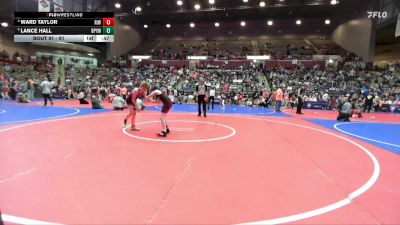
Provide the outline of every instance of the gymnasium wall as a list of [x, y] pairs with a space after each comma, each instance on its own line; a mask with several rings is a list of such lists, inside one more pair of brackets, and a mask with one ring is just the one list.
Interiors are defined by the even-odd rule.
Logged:
[[354, 53], [362, 57], [366, 61], [372, 61], [373, 59], [375, 42], [372, 30], [372, 20], [365, 18], [360, 19], [355, 19], [341, 24], [336, 28], [332, 34], [332, 40], [346, 50]]
[[165, 25], [168, 21], [162, 24], [149, 24], [149, 28], [147, 29], [140, 28], [147, 40], [166, 40], [170, 39], [179, 40], [203, 40], [207, 38], [214, 38], [220, 40], [245, 39], [264, 39], [280, 37], [284, 37], [291, 38], [301, 36], [325, 36], [331, 34], [335, 25], [325, 26], [321, 20], [310, 19], [306, 20], [303, 20], [303, 25], [299, 26], [295, 25], [295, 20], [275, 20], [273, 26], [268, 26], [266, 21], [246, 21], [246, 27], [240, 27], [240, 21], [228, 22], [220, 22], [220, 27], [214, 27], [214, 20], [209, 23], [200, 23], [196, 24], [195, 28], [190, 28], [188, 24], [175, 24], [171, 23], [172, 26], [169, 30]]
[[13, 36], [11, 33], [5, 32], [0, 32], [0, 51], [4, 51], [3, 50], [7, 51], [10, 55], [11, 57], [15, 52], [19, 51], [17, 52], [24, 54], [28, 54], [30, 53], [29, 44], [23, 43], [14, 43], [13, 40]]
[[136, 29], [132, 26], [127, 24], [120, 20], [116, 19], [115, 21], [114, 30], [114, 43], [111, 43], [109, 47], [109, 51], [107, 54], [107, 58], [110, 59], [115, 58], [113, 57], [118, 57], [125, 54], [131, 50], [139, 45], [142, 41], [142, 37], [138, 30]]

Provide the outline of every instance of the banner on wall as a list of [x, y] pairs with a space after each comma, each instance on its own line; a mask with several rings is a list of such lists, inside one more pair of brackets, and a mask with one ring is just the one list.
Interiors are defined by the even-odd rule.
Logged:
[[72, 56], [66, 56], [66, 64], [69, 65], [73, 65], [77, 67], [87, 67], [92, 68], [97, 66], [97, 59], [93, 58], [84, 57]]
[[50, 0], [38, 0], [38, 12], [50, 12]]
[[304, 104], [303, 108], [308, 109], [322, 109], [326, 110], [329, 109], [329, 105], [328, 102], [320, 101], [321, 102], [305, 101]]

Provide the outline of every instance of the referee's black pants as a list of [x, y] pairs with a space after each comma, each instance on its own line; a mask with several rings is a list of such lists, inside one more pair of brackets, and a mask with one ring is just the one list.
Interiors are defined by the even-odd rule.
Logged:
[[201, 116], [201, 105], [202, 105], [204, 116], [206, 116], [206, 104], [205, 95], [198, 95], [198, 116]]
[[50, 102], [53, 106], [52, 98], [51, 100], [50, 94], [43, 94], [44, 102], [44, 106], [47, 106], [47, 100], [48, 98]]

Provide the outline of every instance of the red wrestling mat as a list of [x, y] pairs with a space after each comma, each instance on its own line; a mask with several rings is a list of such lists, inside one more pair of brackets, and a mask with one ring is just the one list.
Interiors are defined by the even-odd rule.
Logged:
[[199, 118], [192, 114], [173, 113], [168, 116], [172, 133], [166, 138], [160, 138], [155, 135], [160, 129], [158, 118], [159, 114], [154, 112], [143, 112], [138, 115], [138, 123], [143, 131], [133, 132], [121, 128], [124, 113], [108, 113], [60, 119], [46, 122], [9, 126], [7, 130], [0, 128], [0, 202], [5, 221], [20, 224], [26, 219], [66, 224], [233, 224], [259, 221], [259, 224], [292, 222], [298, 224], [376, 224], [380, 223], [393, 224], [400, 223], [400, 194], [398, 177], [400, 173], [400, 156], [295, 118], [269, 118], [220, 115], [211, 115], [207, 118]]

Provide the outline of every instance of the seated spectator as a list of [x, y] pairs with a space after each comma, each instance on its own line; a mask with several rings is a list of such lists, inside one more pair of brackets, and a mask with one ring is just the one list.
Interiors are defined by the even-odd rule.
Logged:
[[92, 105], [92, 109], [102, 109], [104, 108], [101, 104], [98, 98], [98, 96], [97, 98], [94, 94], [92, 97], [91, 103]]
[[80, 104], [89, 104], [89, 102], [85, 99], [85, 95], [83, 91], [81, 91], [78, 95], [78, 99]]
[[117, 95], [113, 93], [109, 93], [107, 97], [106, 98], [108, 102], [109, 103], [113, 103], [114, 100]]
[[28, 94], [24, 92], [19, 92], [16, 99], [18, 103], [28, 103], [30, 102], [28, 98]]
[[9, 99], [9, 93], [8, 95], [9, 90], [7, 85], [5, 83], [2, 87], [2, 90], [1, 95], [3, 99]]
[[339, 106], [339, 114], [337, 118], [338, 122], [339, 121], [351, 122], [350, 121], [349, 117], [350, 118], [352, 114], [352, 105], [349, 101], [347, 97], [343, 99], [343, 104]]
[[72, 90], [70, 87], [67, 89], [67, 97], [65, 98], [69, 99], [73, 99], [73, 95]]
[[16, 100], [16, 96], [17, 94], [16, 90], [12, 87], [8, 89], [8, 95], [12, 100]]
[[119, 94], [115, 96], [113, 100], [114, 104], [113, 105], [113, 109], [116, 110], [122, 110], [128, 107], [127, 106], [127, 105], [124, 99], [119, 95], [121, 94]]

